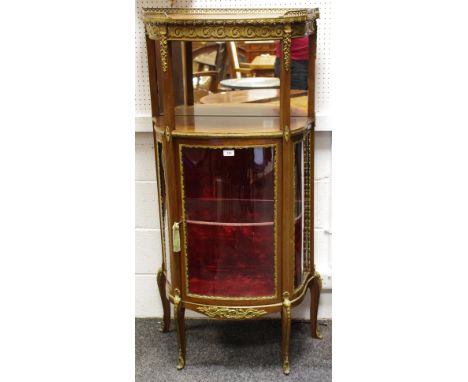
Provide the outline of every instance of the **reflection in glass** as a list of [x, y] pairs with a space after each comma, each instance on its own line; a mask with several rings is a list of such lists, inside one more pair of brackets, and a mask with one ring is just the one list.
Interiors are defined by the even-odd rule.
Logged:
[[240, 148], [215, 148], [182, 146], [181, 157], [183, 175], [185, 223], [187, 246], [188, 278], [188, 289], [191, 294], [222, 297], [244, 297], [273, 296], [275, 292], [275, 220], [276, 214], [275, 175], [275, 146]]
[[[247, 108], [245, 115], [258, 116], [279, 116], [279, 107], [274, 102], [279, 100], [279, 79], [274, 76], [275, 44], [273, 40], [265, 41], [191, 42], [181, 46], [185, 53], [179, 56], [189, 57], [191, 60], [182, 59], [182, 65], [174, 65], [175, 74], [174, 78], [176, 101], [175, 113], [179, 116], [234, 115], [244, 115], [238, 109], [240, 105]], [[235, 105], [235, 110], [229, 106]], [[177, 74], [180, 69], [180, 75]]]

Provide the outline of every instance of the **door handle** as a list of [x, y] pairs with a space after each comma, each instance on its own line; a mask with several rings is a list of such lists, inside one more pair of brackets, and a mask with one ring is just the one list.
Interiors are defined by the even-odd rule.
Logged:
[[180, 240], [180, 235], [179, 222], [175, 222], [172, 227], [172, 231], [173, 247], [173, 251], [174, 253], [178, 253], [181, 251]]

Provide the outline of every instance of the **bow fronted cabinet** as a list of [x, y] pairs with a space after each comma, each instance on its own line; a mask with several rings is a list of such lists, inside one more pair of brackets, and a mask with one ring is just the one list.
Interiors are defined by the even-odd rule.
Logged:
[[[310, 319], [312, 337], [319, 338], [317, 314], [322, 281], [314, 266], [314, 189], [315, 65], [318, 9], [174, 9], [144, 9], [158, 189], [163, 258], [157, 279], [164, 312], [161, 331], [168, 331], [170, 323], [170, 304], [173, 303], [178, 342], [178, 370], [185, 366], [186, 342], [184, 323], [185, 308], [216, 319], [255, 319], [274, 312], [282, 312], [282, 366], [285, 374], [289, 373], [289, 340], [291, 328], [291, 310], [303, 300], [309, 289], [311, 294]], [[253, 42], [277, 49], [274, 55], [260, 53], [258, 60], [264, 77], [259, 77], [254, 63], [246, 62], [244, 48]], [[303, 87], [295, 85], [294, 76], [302, 71], [294, 57], [306, 54]]]

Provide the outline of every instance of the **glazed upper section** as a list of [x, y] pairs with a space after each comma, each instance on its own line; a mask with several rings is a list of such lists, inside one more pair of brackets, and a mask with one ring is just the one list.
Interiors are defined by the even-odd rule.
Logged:
[[211, 40], [215, 41], [226, 40], [247, 40], [280, 39], [286, 36], [294, 38], [314, 33], [316, 20], [319, 16], [319, 9], [220, 9], [148, 8], [144, 8], [144, 15], [143, 19], [146, 28], [146, 32], [151, 39], [185, 40], [195, 41], [200, 40]]

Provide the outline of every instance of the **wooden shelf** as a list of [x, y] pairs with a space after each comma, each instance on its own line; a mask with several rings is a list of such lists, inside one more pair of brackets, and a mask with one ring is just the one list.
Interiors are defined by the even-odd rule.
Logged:
[[[280, 116], [245, 116], [223, 115], [179, 115], [175, 117], [175, 130], [171, 131], [174, 136], [199, 136], [215, 135], [222, 137], [227, 137], [235, 135], [244, 136], [244, 135], [259, 136], [281, 137], [283, 133], [280, 127]], [[308, 127], [314, 120], [306, 117], [291, 117], [291, 134], [298, 133]], [[165, 130], [165, 125], [164, 116], [156, 118], [156, 131], [162, 135]]]

